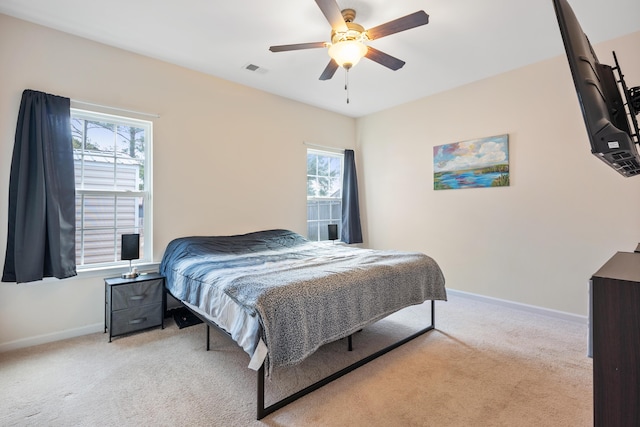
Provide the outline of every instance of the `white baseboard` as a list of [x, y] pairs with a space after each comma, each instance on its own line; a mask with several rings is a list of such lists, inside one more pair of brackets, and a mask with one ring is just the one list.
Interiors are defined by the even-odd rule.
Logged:
[[554, 318], [588, 325], [588, 317], [566, 312], [516, 302], [497, 298], [490, 297], [458, 290], [447, 288], [447, 293], [449, 294], [477, 300], [488, 303], [499, 305], [510, 308], [529, 312]]
[[104, 323], [99, 323], [97, 324], [89, 325], [77, 328], [26, 338], [16, 340], [1, 344], [0, 345], [0, 353], [2, 352], [24, 348], [47, 343], [90, 334], [104, 331]]

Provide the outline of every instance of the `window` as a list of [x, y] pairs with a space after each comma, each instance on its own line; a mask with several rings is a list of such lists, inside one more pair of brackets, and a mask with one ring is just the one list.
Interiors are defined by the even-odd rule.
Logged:
[[151, 261], [151, 164], [152, 122], [71, 109], [71, 122], [73, 142], [76, 191], [76, 263], [78, 268], [105, 267], [129, 262], [120, 260], [121, 234], [140, 233], [140, 260]]
[[308, 149], [307, 154], [307, 216], [308, 238], [313, 241], [328, 240], [328, 224], [338, 224], [338, 234], [340, 236], [342, 203], [342, 186], [343, 154], [334, 153]]

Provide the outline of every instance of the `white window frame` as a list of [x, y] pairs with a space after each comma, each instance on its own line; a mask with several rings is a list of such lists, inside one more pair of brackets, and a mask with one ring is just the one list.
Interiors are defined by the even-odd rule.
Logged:
[[[143, 200], [143, 221], [144, 251], [141, 247], [141, 259], [131, 261], [135, 265], [151, 263], [153, 259], [153, 205], [152, 201], [153, 173], [152, 169], [153, 123], [150, 121], [80, 109], [71, 108], [71, 119], [78, 118], [86, 120], [115, 123], [119, 125], [130, 126], [145, 129], [145, 136], [144, 189], [139, 191], [107, 190], [102, 190], [85, 188], [82, 182], [76, 184], [76, 197], [82, 199], [87, 196], [111, 196], [115, 197], [122, 196], [128, 198], [140, 196]], [[115, 260], [111, 262], [107, 262], [87, 264], [77, 263], [78, 272], [103, 269], [124, 266], [129, 266], [129, 261]], [[113, 238], [114, 248], [114, 259], [117, 252], [118, 243], [117, 238], [118, 229], [116, 225]], [[81, 252], [84, 248], [84, 231], [76, 229], [76, 236], [80, 233]], [[82, 203], [79, 210], [77, 205], [75, 210], [80, 211], [79, 215], [84, 216]], [[83, 160], [81, 174], [84, 174], [84, 158]], [[82, 251], [79, 259], [83, 259]], [[76, 213], [76, 223], [78, 218]]]
[[[317, 202], [322, 202], [324, 201], [331, 202], [339, 200], [342, 204], [342, 188], [344, 169], [344, 152], [341, 150], [337, 150], [333, 151], [308, 148], [305, 159], [308, 163], [308, 155], [312, 154], [340, 159], [340, 175], [339, 179], [340, 187], [340, 197], [314, 197], [307, 195], [307, 229], [309, 230], [311, 223], [315, 223], [317, 227], [317, 241], [328, 240], [321, 238], [328, 234], [328, 230], [323, 230], [320, 228], [322, 224], [338, 224], [338, 236], [340, 235], [341, 223], [341, 213], [339, 218], [326, 218], [310, 219], [308, 214], [309, 204], [310, 201]], [[308, 181], [308, 174], [304, 177]], [[311, 236], [306, 236], [311, 239]]]

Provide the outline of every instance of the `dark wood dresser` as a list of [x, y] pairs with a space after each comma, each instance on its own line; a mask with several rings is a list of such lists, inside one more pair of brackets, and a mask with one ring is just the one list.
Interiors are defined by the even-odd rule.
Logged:
[[593, 377], [594, 397], [594, 425], [611, 427], [626, 426], [640, 426], [640, 253], [618, 252], [592, 276]]

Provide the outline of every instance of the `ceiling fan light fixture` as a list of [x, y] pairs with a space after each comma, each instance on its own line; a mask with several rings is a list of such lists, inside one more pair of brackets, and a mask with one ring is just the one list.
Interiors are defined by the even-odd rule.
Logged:
[[367, 53], [368, 48], [363, 42], [356, 40], [344, 40], [333, 44], [329, 47], [328, 52], [329, 56], [341, 67], [348, 69], [356, 65]]
[[272, 52], [284, 52], [305, 49], [328, 48], [328, 53], [331, 59], [318, 79], [323, 81], [331, 79], [339, 67], [348, 70], [354, 66], [365, 56], [370, 60], [394, 71], [398, 70], [404, 66], [405, 62], [367, 45], [367, 42], [428, 24], [429, 16], [422, 10], [413, 13], [365, 30], [363, 26], [354, 22], [356, 15], [355, 10], [349, 8], [341, 10], [335, 0], [315, 0], [321, 11], [331, 26], [331, 33], [330, 42], [321, 42], [301, 43], [272, 46], [268, 49]]

